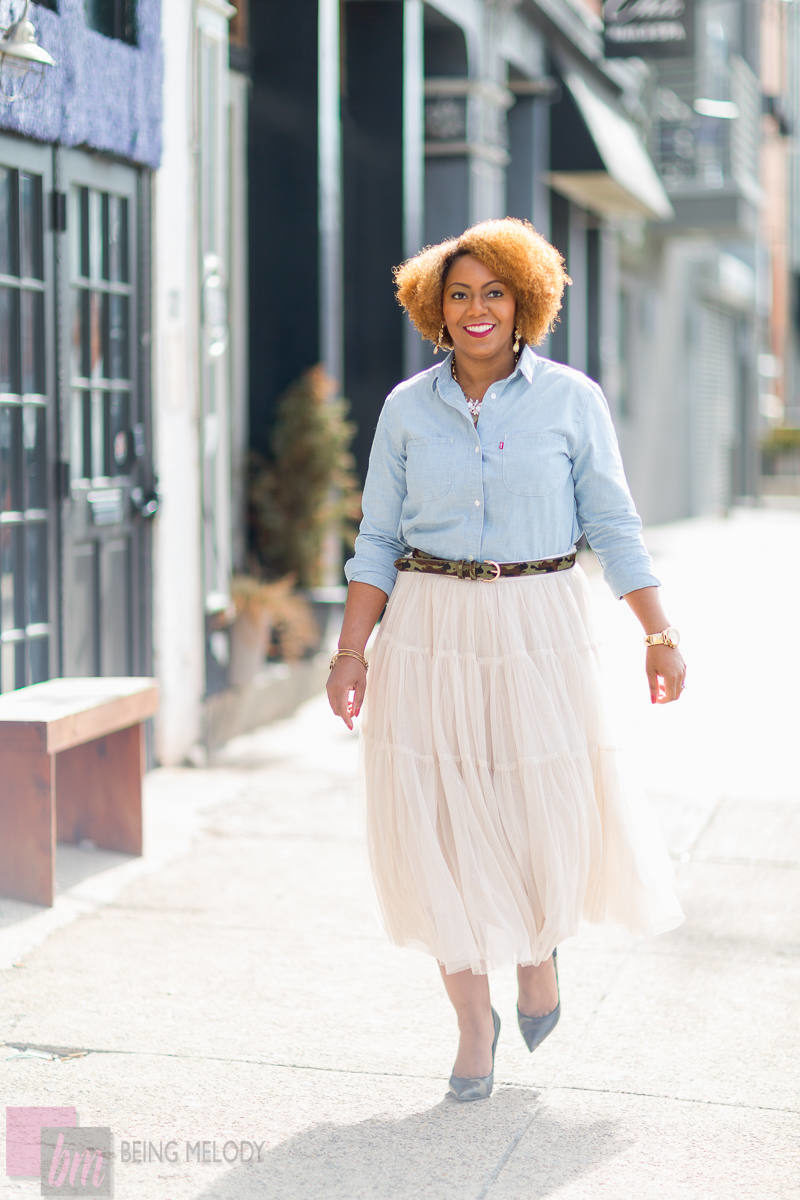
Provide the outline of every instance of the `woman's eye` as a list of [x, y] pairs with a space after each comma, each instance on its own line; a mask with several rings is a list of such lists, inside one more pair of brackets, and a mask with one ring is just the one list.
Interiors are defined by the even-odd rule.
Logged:
[[460, 300], [465, 298], [466, 294], [462, 291], [453, 291], [450, 295], [451, 300]]
[[492, 289], [488, 294], [492, 297], [502, 297], [505, 293], [500, 289]]

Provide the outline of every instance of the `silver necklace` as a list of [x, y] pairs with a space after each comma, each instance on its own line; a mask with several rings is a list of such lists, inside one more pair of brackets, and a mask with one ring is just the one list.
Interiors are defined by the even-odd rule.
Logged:
[[479, 414], [483, 398], [468, 397], [457, 377], [455, 366], [455, 357], [451, 358], [451, 373], [454, 380], [462, 391], [469, 411], [474, 423], [477, 424]]
[[[461, 384], [456, 373], [455, 360], [455, 354], [451, 359], [451, 373], [452, 377], [463, 393], [468, 406], [480, 406], [482, 402], [483, 397], [480, 398], [468, 397]], [[515, 367], [519, 360], [519, 353], [515, 353]]]

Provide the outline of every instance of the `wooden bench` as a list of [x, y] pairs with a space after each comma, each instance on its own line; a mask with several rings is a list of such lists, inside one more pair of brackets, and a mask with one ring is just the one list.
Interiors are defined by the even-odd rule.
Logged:
[[0, 695], [0, 893], [44, 905], [54, 904], [55, 841], [76, 843], [86, 838], [103, 848], [140, 855], [142, 851], [142, 777], [144, 769], [144, 721], [158, 709], [158, 686], [151, 678], [57, 678]]

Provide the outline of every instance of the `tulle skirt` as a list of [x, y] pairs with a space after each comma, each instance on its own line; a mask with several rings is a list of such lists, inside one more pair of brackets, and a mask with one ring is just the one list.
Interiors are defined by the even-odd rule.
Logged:
[[386, 932], [394, 943], [431, 953], [450, 972], [468, 969], [480, 974], [509, 963], [529, 964], [543, 961], [562, 940], [578, 931], [581, 921], [616, 923], [639, 935], [669, 931], [684, 920], [660, 827], [645, 798], [626, 785], [608, 729], [589, 610], [590, 594], [584, 571], [578, 566], [558, 573], [481, 582], [417, 572], [399, 572], [372, 650], [362, 728], [367, 844], [374, 884]]

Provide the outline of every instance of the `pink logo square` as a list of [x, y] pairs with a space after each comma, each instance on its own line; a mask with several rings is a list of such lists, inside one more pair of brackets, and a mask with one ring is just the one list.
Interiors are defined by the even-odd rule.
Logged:
[[73, 1127], [78, 1125], [77, 1109], [73, 1107], [38, 1107], [6, 1106], [6, 1175], [15, 1178], [40, 1178], [40, 1153], [41, 1131], [43, 1127]]

